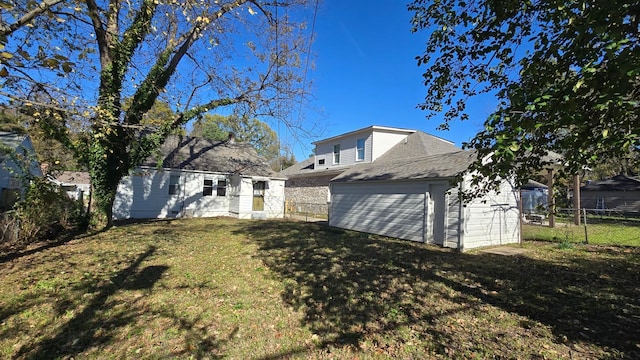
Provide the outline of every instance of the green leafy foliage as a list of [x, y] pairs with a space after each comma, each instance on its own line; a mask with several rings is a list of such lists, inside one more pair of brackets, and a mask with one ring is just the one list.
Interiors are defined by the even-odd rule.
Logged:
[[62, 231], [72, 229], [80, 224], [82, 219], [82, 206], [81, 202], [70, 199], [60, 186], [50, 182], [45, 178], [39, 177], [33, 179], [25, 192], [24, 199], [20, 201], [16, 204], [16, 216], [19, 223], [18, 239], [21, 244], [25, 244], [30, 242], [57, 235]]
[[[274, 2], [258, 0], [187, 1], [146, 0], [72, 1], [46, 0], [40, 4], [9, 0], [2, 3], [11, 13], [0, 26], [0, 96], [13, 105], [32, 108], [31, 115], [45, 132], [72, 150], [82, 165], [88, 168], [92, 180], [95, 221], [99, 226], [109, 226], [112, 220], [112, 206], [119, 181], [153, 152], [171, 133], [182, 132], [186, 123], [222, 107], [232, 108], [233, 112], [251, 118], [259, 114], [284, 119], [293, 102], [303, 100], [305, 82], [299, 53], [308, 51], [308, 40], [304, 25], [294, 13], [306, 0], [285, 0]], [[70, 131], [73, 123], [78, 125], [77, 131]]]
[[255, 118], [239, 117], [234, 115], [226, 116], [215, 114], [208, 114], [194, 122], [191, 136], [201, 137], [219, 141], [226, 141], [231, 133], [237, 141], [252, 144], [260, 156], [270, 161], [276, 158], [279, 153], [279, 141], [277, 135], [268, 124]]
[[[640, 129], [638, 115], [640, 96], [637, 90], [640, 83], [640, 46], [639, 27], [640, 1], [563, 1], [557, 2], [484, 0], [472, 3], [459, 0], [428, 1], [416, 0], [408, 6], [414, 14], [413, 31], [429, 31], [425, 54], [417, 58], [418, 65], [427, 66], [423, 81], [428, 88], [425, 102], [419, 106], [431, 115], [444, 111], [444, 128], [454, 119], [469, 119], [465, 106], [468, 98], [483, 93], [495, 93], [500, 101], [497, 110], [486, 120], [484, 128], [465, 147], [478, 150], [479, 160], [470, 169], [487, 178], [513, 178], [521, 183], [538, 170], [553, 165], [545, 156], [554, 151], [564, 156], [559, 175], [581, 173], [584, 168], [612, 158], [623, 156], [640, 145]], [[489, 190], [495, 182], [477, 177], [475, 182]]]

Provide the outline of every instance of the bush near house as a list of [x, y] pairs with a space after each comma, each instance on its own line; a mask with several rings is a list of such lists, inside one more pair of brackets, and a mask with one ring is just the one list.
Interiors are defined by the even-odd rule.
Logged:
[[2, 242], [0, 248], [16, 250], [33, 242], [55, 238], [64, 231], [69, 231], [78, 226], [82, 223], [82, 204], [69, 198], [66, 193], [57, 185], [50, 182], [44, 177], [33, 177], [27, 183], [23, 199], [19, 200], [12, 211], [4, 213], [0, 221], [0, 230], [2, 237]]

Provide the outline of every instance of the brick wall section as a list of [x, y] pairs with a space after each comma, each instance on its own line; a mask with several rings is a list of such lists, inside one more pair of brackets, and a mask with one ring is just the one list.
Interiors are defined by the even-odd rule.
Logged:
[[327, 203], [329, 190], [328, 191], [329, 182], [335, 175], [327, 176], [291, 178], [285, 182], [285, 198], [288, 204], [294, 204], [294, 209], [288, 209], [297, 212], [308, 212], [322, 214], [328, 213]]

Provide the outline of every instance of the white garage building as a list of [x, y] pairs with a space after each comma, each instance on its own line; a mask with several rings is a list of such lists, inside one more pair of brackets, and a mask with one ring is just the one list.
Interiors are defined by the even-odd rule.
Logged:
[[475, 157], [473, 152], [461, 151], [452, 153], [402, 160], [365, 164], [353, 168], [332, 179], [329, 212], [329, 225], [342, 228], [455, 248], [461, 251], [479, 247], [520, 242], [520, 231], [517, 193], [505, 180], [500, 191], [466, 203], [461, 203], [456, 195], [462, 187], [469, 186], [469, 175], [461, 184], [455, 185], [451, 183], [457, 174], [464, 172]]

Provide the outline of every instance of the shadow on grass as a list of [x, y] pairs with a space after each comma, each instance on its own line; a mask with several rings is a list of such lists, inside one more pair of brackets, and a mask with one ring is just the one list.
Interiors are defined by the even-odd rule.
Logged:
[[79, 230], [75, 230], [64, 233], [55, 239], [44, 240], [34, 244], [26, 244], [11, 250], [3, 249], [3, 253], [0, 257], [0, 264], [4, 263], [27, 256], [63, 245], [74, 239], [87, 236], [91, 236], [100, 232], [87, 233]]
[[[463, 348], [477, 354], [487, 350], [496, 334], [506, 337], [508, 343], [509, 332], [507, 324], [503, 333], [498, 323], [487, 343], [472, 343], [483, 337], [476, 332], [489, 331], [485, 329], [459, 329], [460, 333], [443, 330], [442, 320], [453, 313], [467, 312], [480, 318], [489, 306], [527, 318], [518, 325], [527, 331], [535, 321], [551, 330], [551, 341], [557, 344], [590, 344], [615, 357], [640, 358], [638, 343], [640, 336], [640, 250], [625, 253], [613, 251], [605, 256], [577, 256], [568, 261], [540, 260], [522, 256], [511, 257], [489, 254], [463, 254], [448, 250], [405, 241], [382, 240], [377, 237], [311, 224], [281, 221], [247, 223], [242, 231], [250, 233], [260, 248], [259, 256], [286, 283], [283, 300], [305, 313], [305, 325], [323, 339], [322, 345], [359, 347], [369, 339], [389, 339], [385, 353], [393, 355], [398, 333], [410, 329], [414, 338], [433, 352], [448, 356], [452, 347]], [[264, 359], [285, 358], [308, 349], [299, 349], [292, 352], [270, 356]], [[494, 355], [506, 350], [497, 345]], [[529, 356], [540, 356], [532, 348]], [[444, 308], [440, 302], [446, 302], [450, 305]]]
[[[154, 246], [149, 246], [146, 251], [136, 256], [128, 266], [115, 274], [109, 280], [98, 283], [90, 281], [77, 285], [76, 291], [92, 298], [73, 317], [57, 328], [54, 335], [32, 343], [25, 344], [14, 354], [13, 358], [42, 359], [73, 358], [92, 348], [110, 345], [119, 340], [114, 337], [118, 329], [133, 324], [148, 311], [147, 306], [137, 303], [144, 300], [144, 296], [135, 298], [125, 304], [117, 300], [116, 293], [122, 290], [137, 290], [150, 291], [170, 267], [163, 265], [153, 265], [141, 267], [143, 262], [154, 255], [158, 249]], [[195, 325], [200, 319], [185, 319], [170, 309], [160, 309], [154, 314], [170, 320], [185, 333], [184, 341], [190, 345], [189, 355], [200, 359], [206, 354], [210, 357], [212, 351], [220, 347], [222, 342]], [[55, 304], [56, 312], [62, 316], [66, 311], [78, 309], [72, 298]], [[14, 309], [9, 312], [16, 313], [20, 309]]]

